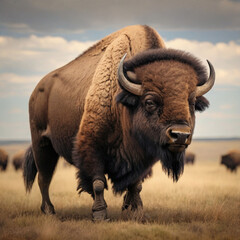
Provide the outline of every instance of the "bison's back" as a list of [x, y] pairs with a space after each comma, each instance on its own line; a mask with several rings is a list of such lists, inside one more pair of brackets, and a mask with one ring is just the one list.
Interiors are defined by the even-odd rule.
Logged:
[[237, 165], [240, 165], [240, 151], [234, 150], [235, 151], [230, 151], [228, 154], [229, 158], [233, 160], [232, 161]]
[[12, 159], [12, 163], [15, 169], [16, 170], [21, 169], [23, 164], [25, 154], [25, 150], [21, 150], [15, 154], [14, 155]]

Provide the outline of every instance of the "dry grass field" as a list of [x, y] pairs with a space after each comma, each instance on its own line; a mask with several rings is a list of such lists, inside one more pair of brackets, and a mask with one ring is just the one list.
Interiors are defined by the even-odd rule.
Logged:
[[[60, 240], [65, 239], [135, 239], [232, 239], [240, 239], [240, 169], [235, 173], [231, 173], [219, 164], [220, 155], [232, 149], [240, 149], [240, 141], [197, 141], [192, 143], [189, 150], [196, 152], [196, 163], [192, 165], [186, 165], [183, 175], [177, 183], [173, 183], [162, 170], [160, 163], [155, 164], [153, 177], [144, 182], [141, 194], [144, 206], [145, 213], [148, 219], [145, 224], [134, 221], [124, 221], [121, 216], [122, 196], [113, 196], [109, 182], [109, 190], [105, 192], [105, 198], [108, 204], [108, 211], [111, 222], [92, 223], [91, 216], [92, 198], [84, 192], [79, 197], [76, 191], [77, 182], [75, 178], [75, 169], [71, 167], [63, 167], [63, 159], [60, 160], [50, 188], [50, 195], [56, 210], [56, 216], [45, 216], [40, 211], [41, 199], [37, 181], [34, 184], [31, 194], [25, 194], [21, 172], [15, 172], [11, 164], [5, 172], [0, 172], [0, 239], [25, 239], [29, 240], [52, 239]], [[27, 146], [15, 145], [2, 146], [12, 156], [18, 149]]]

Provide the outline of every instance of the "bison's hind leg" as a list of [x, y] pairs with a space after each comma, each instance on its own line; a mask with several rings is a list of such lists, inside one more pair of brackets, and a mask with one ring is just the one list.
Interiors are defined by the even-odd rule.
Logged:
[[36, 164], [38, 171], [38, 182], [42, 197], [42, 202], [41, 209], [43, 213], [52, 214], [56, 213], [55, 212], [54, 207], [50, 200], [49, 193], [49, 187], [55, 168], [58, 161], [59, 156], [55, 151], [53, 148], [51, 141], [46, 137], [41, 137], [39, 141], [34, 141], [33, 144], [34, 156]]

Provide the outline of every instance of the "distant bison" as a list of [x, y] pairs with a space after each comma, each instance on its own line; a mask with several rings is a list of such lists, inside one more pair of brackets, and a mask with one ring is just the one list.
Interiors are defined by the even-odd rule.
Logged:
[[191, 152], [186, 152], [185, 156], [184, 161], [186, 164], [194, 164], [195, 160], [195, 154], [194, 154]]
[[25, 151], [23, 150], [22, 150], [18, 152], [13, 156], [12, 161], [12, 163], [16, 171], [20, 169], [22, 169], [22, 167], [24, 160]]
[[232, 172], [235, 171], [235, 172], [237, 171], [237, 167], [240, 166], [240, 151], [231, 151], [225, 155], [224, 154], [221, 158], [221, 164], [225, 165], [227, 169], [228, 169]]
[[0, 149], [0, 170], [5, 171], [7, 167], [8, 163], [8, 155], [6, 151], [2, 149]]
[[107, 218], [107, 205], [104, 199], [104, 188], [107, 188], [106, 173], [113, 184], [113, 191], [120, 194], [126, 191], [122, 208], [142, 212], [142, 202], [140, 196], [142, 181], [151, 174], [152, 166], [160, 159], [164, 169], [176, 182], [183, 171], [185, 149], [191, 142], [195, 124], [195, 111], [202, 111], [206, 109], [209, 103], [203, 95], [211, 89], [215, 80], [215, 70], [209, 61], [210, 74], [208, 78], [207, 70], [197, 58], [183, 51], [165, 48], [164, 42], [155, 30], [147, 26], [129, 26], [110, 35], [101, 40], [70, 63], [50, 73], [39, 82], [32, 94], [29, 103], [30, 124], [32, 140], [32, 147], [28, 149], [24, 166], [24, 177], [26, 189], [30, 191], [37, 171], [38, 181], [42, 196], [41, 210], [45, 212], [54, 213], [54, 208], [49, 197], [49, 187], [55, 167], [60, 156], [64, 157], [68, 162], [73, 164], [78, 168], [79, 192], [85, 191], [92, 195], [94, 201], [92, 209], [93, 215], [93, 220], [103, 220]]

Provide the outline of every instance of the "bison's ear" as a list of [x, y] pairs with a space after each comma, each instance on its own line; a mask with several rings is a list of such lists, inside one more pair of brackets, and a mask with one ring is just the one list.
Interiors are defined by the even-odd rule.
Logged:
[[195, 110], [198, 111], [202, 112], [203, 111], [207, 108], [209, 107], [209, 102], [205, 97], [201, 96], [199, 97], [197, 97], [195, 105]]
[[120, 103], [128, 107], [136, 107], [138, 104], [139, 100], [137, 96], [127, 92], [128, 91], [122, 90], [123, 91], [119, 93], [116, 97], [116, 102], [119, 103]]

